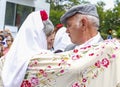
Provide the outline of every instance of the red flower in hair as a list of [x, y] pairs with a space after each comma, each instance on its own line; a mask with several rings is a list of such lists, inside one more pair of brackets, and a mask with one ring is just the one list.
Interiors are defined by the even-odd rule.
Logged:
[[40, 14], [43, 21], [46, 21], [48, 18], [48, 16], [45, 10], [41, 10], [43, 11], [40, 11]]
[[63, 27], [63, 24], [57, 24], [56, 27], [59, 28]]

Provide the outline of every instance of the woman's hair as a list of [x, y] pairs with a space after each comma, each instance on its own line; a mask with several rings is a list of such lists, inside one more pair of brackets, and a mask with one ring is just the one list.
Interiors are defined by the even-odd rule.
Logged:
[[2, 42], [4, 40], [4, 36], [2, 35], [0, 35], [0, 37], [2, 38]]
[[49, 20], [43, 21], [44, 27], [43, 31], [45, 32], [46, 36], [49, 36], [52, 32], [54, 30], [54, 26], [52, 22], [48, 19]]
[[40, 12], [41, 18], [43, 22], [44, 26], [43, 30], [47, 37], [48, 36], [49, 36], [52, 32], [54, 28], [54, 27], [53, 23], [48, 19], [48, 15], [46, 11], [45, 10], [41, 10]]

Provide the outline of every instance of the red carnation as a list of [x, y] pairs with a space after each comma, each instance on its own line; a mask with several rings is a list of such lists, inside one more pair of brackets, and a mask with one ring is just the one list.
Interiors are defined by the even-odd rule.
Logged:
[[56, 26], [58, 29], [64, 26], [62, 25], [64, 24], [57, 24]]
[[40, 11], [40, 14], [43, 21], [46, 21], [48, 18], [48, 16], [45, 10], [41, 10], [43, 11]]

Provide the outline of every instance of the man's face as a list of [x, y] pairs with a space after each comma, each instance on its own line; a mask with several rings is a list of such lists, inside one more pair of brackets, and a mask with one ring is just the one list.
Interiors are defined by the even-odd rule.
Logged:
[[66, 31], [71, 39], [72, 43], [77, 44], [81, 44], [82, 38], [83, 37], [82, 24], [80, 15], [78, 16], [75, 15], [67, 19], [66, 24], [67, 30]]

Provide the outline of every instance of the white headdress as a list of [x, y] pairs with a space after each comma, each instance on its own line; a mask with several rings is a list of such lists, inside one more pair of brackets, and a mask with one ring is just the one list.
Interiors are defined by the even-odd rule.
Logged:
[[5, 61], [2, 73], [2, 78], [4, 87], [16, 87], [20, 86], [20, 83], [21, 85], [23, 78], [24, 80], [24, 75], [26, 71], [29, 61], [32, 55], [38, 54], [40, 49], [47, 49], [47, 45], [46, 36], [43, 30], [44, 26], [40, 15], [40, 11], [36, 11], [38, 12], [33, 12], [30, 14], [29, 15], [24, 22], [21, 27], [11, 47], [11, 48], [8, 53], [5, 57]]
[[53, 43], [54, 51], [60, 50], [64, 51], [66, 47], [70, 44], [72, 44], [71, 40], [70, 39], [70, 38], [66, 32], [66, 28], [65, 27], [61, 27], [57, 32], [55, 36], [54, 45]]

